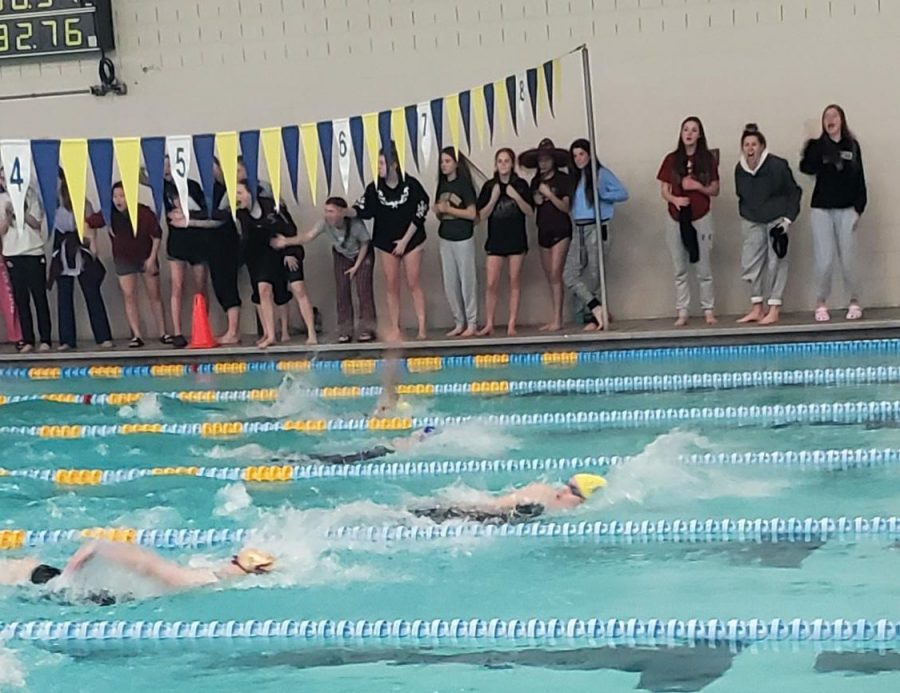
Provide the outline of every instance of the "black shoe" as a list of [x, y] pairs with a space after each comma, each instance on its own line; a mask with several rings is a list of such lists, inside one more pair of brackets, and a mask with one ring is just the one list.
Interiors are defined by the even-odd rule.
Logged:
[[138, 349], [144, 347], [145, 343], [141, 338], [135, 336], [130, 340], [129, 345], [129, 349]]
[[160, 338], [160, 342], [164, 345], [169, 346], [173, 345], [173, 338], [171, 335], [165, 334]]
[[183, 349], [188, 346], [188, 342], [183, 335], [176, 335], [171, 338], [172, 340], [171, 345], [176, 349]]
[[346, 344], [351, 342], [352, 338], [349, 336], [345, 335], [341, 335], [337, 340], [339, 344]]
[[368, 332], [364, 332], [359, 335], [358, 341], [361, 343], [368, 343], [374, 341], [375, 337], [372, 333]]

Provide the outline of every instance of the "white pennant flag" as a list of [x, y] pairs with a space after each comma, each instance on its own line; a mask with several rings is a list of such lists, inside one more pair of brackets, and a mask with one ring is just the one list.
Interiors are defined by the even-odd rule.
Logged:
[[350, 132], [349, 119], [345, 118], [343, 119], [337, 119], [333, 121], [333, 127], [334, 139], [338, 154], [339, 169], [345, 193], [349, 195], [349, 185], [351, 166], [353, 155], [352, 137]]
[[166, 140], [166, 147], [172, 179], [178, 192], [181, 209], [186, 221], [190, 220], [189, 174], [191, 169], [193, 140], [191, 136], [169, 136]]
[[422, 170], [430, 168], [431, 161], [434, 147], [434, 129], [432, 121], [432, 115], [430, 102], [424, 102], [417, 105], [419, 138]]
[[516, 99], [518, 118], [518, 124], [521, 132], [522, 125], [530, 119], [530, 98], [528, 88], [527, 76], [526, 72], [523, 72], [516, 76]]
[[30, 140], [7, 140], [0, 142], [0, 157], [3, 163], [7, 188], [12, 206], [17, 232], [24, 233], [24, 227], [26, 198], [32, 177], [32, 157]]

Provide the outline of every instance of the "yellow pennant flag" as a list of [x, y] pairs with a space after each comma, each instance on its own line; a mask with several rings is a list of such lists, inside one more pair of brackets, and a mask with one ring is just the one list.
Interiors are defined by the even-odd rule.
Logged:
[[369, 156], [372, 173], [372, 181], [378, 181], [378, 161], [379, 155], [378, 132], [378, 113], [369, 113], [362, 116], [364, 128], [364, 136], [366, 149]]
[[406, 169], [406, 150], [407, 142], [405, 118], [405, 109], [402, 107], [398, 107], [391, 110], [391, 126], [392, 138], [396, 144], [397, 148], [400, 170], [405, 173]]
[[260, 135], [266, 160], [268, 173], [273, 196], [277, 207], [280, 207], [281, 193], [281, 164], [283, 144], [282, 143], [282, 135], [280, 126], [261, 129]]
[[117, 164], [121, 178], [134, 234], [137, 235], [138, 221], [139, 187], [141, 160], [141, 138], [133, 137], [114, 139], [114, 147]]
[[316, 123], [300, 124], [300, 133], [302, 141], [302, 148], [308, 176], [313, 205], [316, 205], [317, 180], [318, 166], [319, 159], [318, 152], [318, 133]]
[[499, 131], [504, 135], [506, 134], [506, 124], [509, 116], [508, 109], [508, 92], [505, 80], [501, 79], [494, 83], [495, 99], [495, 127], [499, 127]]
[[[88, 146], [86, 139], [65, 139], [60, 142], [59, 158], [64, 172], [77, 229], [80, 238], [84, 239], [85, 209], [85, 200], [86, 194]], [[49, 220], [52, 227], [53, 221]]]
[[444, 99], [452, 145], [458, 154], [460, 150], [459, 144], [460, 130], [460, 107], [458, 94], [452, 94]]
[[223, 175], [227, 193], [233, 216], [236, 216], [237, 206], [237, 168], [238, 146], [238, 137], [236, 132], [218, 132], [216, 136], [216, 144], [220, 165]]
[[486, 105], [483, 86], [475, 87], [471, 92], [471, 108], [479, 144], [479, 148], [483, 148], [485, 141], [486, 121], [485, 119]]

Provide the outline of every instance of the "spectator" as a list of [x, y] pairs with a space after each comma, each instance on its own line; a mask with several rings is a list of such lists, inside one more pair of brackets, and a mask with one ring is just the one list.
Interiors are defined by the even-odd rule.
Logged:
[[844, 110], [839, 105], [829, 105], [822, 115], [822, 131], [820, 136], [807, 142], [799, 169], [804, 173], [817, 177], [812, 199], [811, 221], [813, 233], [816, 273], [817, 301], [815, 321], [826, 322], [830, 320], [827, 304], [831, 292], [834, 258], [836, 251], [842, 268], [845, 287], [850, 296], [847, 320], [858, 320], [864, 316], [860, 303], [860, 284], [857, 262], [857, 225], [867, 206], [867, 189], [860, 144], [849, 128]]
[[172, 176], [169, 158], [166, 156], [164, 174], [164, 196], [169, 232], [167, 240], [167, 253], [169, 260], [171, 285], [170, 304], [173, 329], [172, 346], [178, 349], [185, 348], [188, 343], [184, 336], [182, 322], [182, 310], [185, 278], [189, 267], [195, 292], [206, 295], [208, 276], [207, 262], [210, 244], [209, 215], [203, 191], [199, 183], [192, 179], [188, 181], [189, 198], [186, 203], [190, 218], [186, 219], [183, 213], [178, 192]]
[[5, 172], [0, 166], [0, 238], [2, 242], [4, 257], [12, 286], [22, 337], [15, 346], [20, 353], [28, 353], [34, 349], [35, 339], [31, 307], [32, 301], [36, 312], [40, 341], [39, 352], [50, 352], [52, 342], [50, 310], [47, 295], [47, 269], [45, 251], [48, 236], [44, 228], [44, 211], [34, 187], [29, 183], [25, 199], [25, 218], [21, 230], [17, 227], [13, 206], [7, 187]]
[[295, 245], [281, 252], [272, 247], [272, 242], [277, 236], [292, 237], [297, 236], [297, 227], [286, 210], [277, 211], [275, 201], [266, 197], [260, 197], [254, 202], [245, 181], [241, 181], [237, 187], [238, 215], [244, 239], [246, 260], [252, 283], [256, 286], [260, 301], [259, 312], [264, 334], [257, 344], [260, 348], [267, 348], [276, 342], [275, 309], [275, 288], [287, 283], [292, 294], [297, 302], [308, 331], [307, 344], [317, 344], [313, 310], [305, 290], [303, 267], [304, 252], [301, 246]]
[[[747, 124], [742, 136], [742, 157], [735, 169], [735, 181], [743, 234], [742, 267], [744, 280], [751, 286], [751, 311], [737, 322], [742, 323], [774, 324], [778, 323], [788, 274], [788, 230], [799, 214], [802, 192], [795, 180], [787, 161], [768, 152], [766, 139], [755, 124]], [[763, 307], [768, 296], [768, 313]]]
[[[257, 179], [257, 195], [261, 195], [275, 200], [270, 182], [266, 181], [267, 180]], [[249, 180], [246, 165], [243, 156], [238, 156], [237, 161], [237, 181]]]
[[454, 329], [448, 333], [449, 337], [474, 337], [477, 331], [477, 278], [475, 262], [474, 222], [477, 217], [476, 199], [471, 170], [467, 160], [453, 146], [442, 149], [439, 166], [438, 184], [435, 196], [434, 212], [440, 222], [439, 232], [442, 269], [445, 292], [455, 323]]
[[[599, 256], [601, 240], [604, 246], [608, 243], [608, 226], [614, 215], [614, 204], [628, 200], [628, 192], [613, 172], [595, 159], [591, 166], [591, 146], [587, 139], [578, 139], [570, 146], [571, 168], [577, 180], [572, 200], [572, 215], [575, 226], [575, 233], [566, 260], [563, 281], [575, 296], [575, 318], [581, 317], [588, 331], [600, 329], [602, 325], [602, 318]], [[595, 175], [597, 179], [597, 196], [599, 200], [601, 227], [598, 235], [596, 222], [594, 185]]]
[[429, 197], [418, 180], [400, 171], [396, 146], [391, 142], [389, 162], [384, 151], [380, 152], [378, 164], [378, 180], [369, 184], [363, 195], [347, 214], [365, 220], [374, 219], [372, 243], [379, 252], [387, 290], [387, 301], [389, 316], [388, 341], [400, 341], [402, 337], [400, 326], [400, 271], [404, 270], [416, 313], [419, 339], [426, 339], [426, 305], [420, 279], [423, 250], [421, 246], [426, 241], [425, 220], [429, 205]]
[[486, 265], [487, 278], [486, 301], [486, 322], [478, 336], [488, 336], [493, 333], [499, 283], [504, 264], [508, 260], [509, 284], [509, 302], [507, 334], [514, 337], [517, 333], [517, 320], [521, 290], [520, 283], [521, 270], [528, 247], [526, 223], [528, 217], [534, 214], [534, 203], [530, 187], [515, 171], [516, 154], [512, 149], [504, 148], [495, 153], [495, 175], [483, 185], [476, 203], [480, 220], [488, 220], [487, 238], [485, 248], [487, 254]]
[[227, 318], [227, 332], [216, 339], [221, 345], [234, 345], [240, 343], [240, 320], [241, 300], [238, 285], [238, 277], [241, 264], [241, 243], [234, 215], [231, 210], [220, 162], [216, 158], [214, 165], [213, 209], [208, 221], [198, 220], [197, 224], [209, 226], [209, 247], [206, 254], [213, 291]]
[[[157, 215], [147, 205], [139, 204], [137, 218], [137, 233], [135, 233], [129, 212], [123, 184], [117, 181], [112, 188], [112, 199], [113, 205], [108, 229], [111, 240], [113, 261], [119, 285], [123, 295], [126, 316], [132, 336], [128, 348], [142, 348], [144, 344], [137, 293], [139, 275], [142, 280], [160, 341], [163, 345], [172, 345], [173, 339], [166, 330], [164, 307], [161, 296], [159, 256], [162, 234]], [[88, 225], [95, 229], [107, 226], [101, 212], [88, 217]]]
[[657, 177], [661, 184], [662, 197], [668, 204], [669, 219], [667, 224], [666, 235], [675, 270], [676, 308], [678, 316], [674, 326], [679, 327], [687, 325], [689, 317], [690, 295], [688, 280], [688, 268], [693, 264], [700, 289], [701, 305], [708, 325], [716, 325], [714, 292], [710, 258], [713, 245], [714, 228], [710, 212], [711, 198], [719, 195], [720, 189], [717, 155], [709, 150], [704, 128], [699, 118], [691, 116], [682, 122], [677, 148], [664, 158]]
[[[21, 326], [19, 322], [12, 285], [5, 261], [0, 260], [0, 316], [4, 321], [6, 341], [16, 345], [22, 340]], [[0, 255], [2, 255], [2, 236], [0, 236]], [[0, 215], [4, 213], [6, 208], [4, 203]], [[0, 199], [6, 193], [0, 193]]]
[[572, 180], [563, 169], [569, 164], [569, 153], [565, 150], [556, 148], [552, 140], [544, 138], [536, 148], [522, 153], [519, 158], [519, 164], [524, 168], [537, 169], [537, 173], [531, 181], [531, 190], [536, 207], [536, 218], [538, 230], [538, 242], [541, 249], [541, 262], [551, 289], [552, 299], [552, 319], [542, 327], [541, 331], [559, 331], [563, 325], [563, 305], [564, 301], [563, 272], [573, 233], [570, 205], [573, 188]]
[[343, 198], [333, 197], [325, 201], [324, 219], [319, 221], [314, 228], [301, 236], [289, 237], [279, 235], [271, 242], [274, 248], [282, 250], [301, 243], [308, 243], [325, 233], [331, 242], [335, 277], [338, 325], [338, 343], [345, 344], [351, 342], [354, 334], [354, 313], [352, 291], [352, 284], [355, 282], [360, 314], [359, 342], [371, 342], [375, 339], [376, 315], [373, 288], [374, 252], [364, 223], [360, 220], [347, 218], [346, 213], [349, 204]]
[[[49, 289], [57, 282], [58, 288], [57, 304], [58, 309], [59, 351], [68, 351], [77, 347], [76, 317], [74, 306], [74, 285], [77, 278], [84, 297], [95, 342], [102, 347], [109, 348], [113, 346], [110, 327], [101, 287], [107, 272], [97, 256], [96, 240], [94, 230], [85, 223], [84, 240], [79, 238], [70, 192], [64, 174], [60, 171], [58, 192], [59, 200], [53, 226], [53, 247], [49, 275]], [[89, 202], [85, 202], [85, 216], [90, 216], [93, 211]]]

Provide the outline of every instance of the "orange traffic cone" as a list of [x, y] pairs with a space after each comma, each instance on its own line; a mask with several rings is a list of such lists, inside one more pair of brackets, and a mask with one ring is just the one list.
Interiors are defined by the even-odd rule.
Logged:
[[201, 349], [214, 348], [219, 346], [212, 334], [209, 322], [206, 298], [202, 293], [196, 293], [194, 299], [192, 318], [192, 324], [191, 339], [189, 349]]

